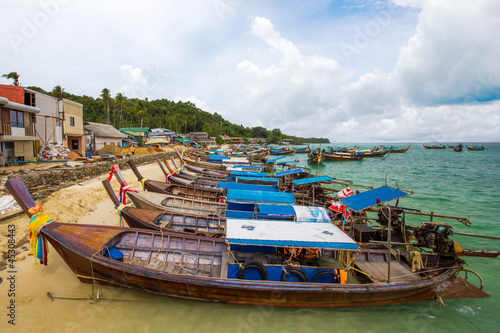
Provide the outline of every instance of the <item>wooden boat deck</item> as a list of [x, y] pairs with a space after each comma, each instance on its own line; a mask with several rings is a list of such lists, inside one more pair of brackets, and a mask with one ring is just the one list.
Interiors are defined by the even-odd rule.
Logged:
[[219, 277], [221, 273], [222, 255], [225, 244], [209, 238], [203, 239], [191, 239], [181, 236], [151, 234], [136, 232], [128, 232], [120, 235], [118, 240], [109, 244], [123, 253], [123, 261], [132, 265], [146, 268], [158, 271], [177, 274], [185, 274], [208, 277]]

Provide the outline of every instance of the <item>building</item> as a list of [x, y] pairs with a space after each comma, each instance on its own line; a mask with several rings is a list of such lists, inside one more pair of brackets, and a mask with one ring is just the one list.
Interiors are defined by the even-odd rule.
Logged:
[[5, 160], [8, 161], [33, 161], [36, 156], [37, 151], [36, 147], [37, 139], [35, 133], [36, 114], [40, 113], [40, 109], [35, 106], [33, 100], [25, 100], [25, 92], [23, 87], [16, 86], [0, 85], [0, 110], [1, 116], [0, 139], [0, 147]]
[[126, 128], [120, 128], [119, 131], [124, 134], [127, 135], [128, 138], [133, 140], [138, 143], [139, 146], [143, 146], [148, 133], [150, 129], [149, 127], [145, 127], [139, 128], [141, 127], [130, 127]]
[[229, 139], [231, 140], [233, 144], [241, 144], [243, 143], [243, 139], [239, 137], [233, 137]]
[[197, 143], [201, 145], [208, 145], [215, 144], [215, 141], [210, 138], [206, 132], [189, 132], [191, 133], [185, 135], [185, 137], [193, 142]]
[[86, 149], [94, 152], [98, 151], [107, 145], [114, 145], [118, 147], [122, 147], [122, 140], [128, 137], [126, 135], [115, 128], [111, 125], [104, 124], [91, 122], [84, 122], [85, 148]]
[[58, 144], [63, 145], [63, 132], [62, 128], [63, 124], [63, 115], [59, 100], [57, 98], [32, 90], [25, 88], [25, 100], [34, 101], [34, 105], [41, 110], [36, 116], [35, 134], [40, 143], [41, 146], [52, 144], [54, 145]]
[[85, 156], [85, 148], [83, 124], [83, 106], [82, 104], [65, 99], [59, 100], [59, 105], [62, 110], [63, 116], [63, 144], [70, 150], [82, 156]]

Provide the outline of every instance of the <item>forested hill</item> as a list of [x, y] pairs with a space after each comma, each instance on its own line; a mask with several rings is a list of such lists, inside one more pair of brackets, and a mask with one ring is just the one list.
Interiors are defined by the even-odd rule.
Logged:
[[281, 133], [280, 129], [267, 130], [263, 127], [249, 127], [233, 124], [216, 113], [212, 114], [198, 108], [192, 102], [175, 102], [163, 99], [149, 101], [148, 99], [127, 98], [120, 93], [113, 98], [111, 97], [108, 89], [103, 89], [101, 97], [96, 99], [89, 96], [80, 96], [65, 92], [60, 86], [56, 86], [52, 91], [48, 92], [38, 87], [31, 86], [27, 88], [56, 97], [69, 99], [82, 104], [84, 112], [84, 120], [99, 123], [106, 123], [108, 104], [110, 124], [117, 128], [130, 127], [152, 127], [167, 128], [180, 133], [203, 131], [214, 137], [225, 134], [231, 137], [252, 138], [266, 138], [266, 143], [276, 143], [280, 140], [289, 139], [296, 144], [305, 143], [330, 143], [327, 138], [299, 138]]

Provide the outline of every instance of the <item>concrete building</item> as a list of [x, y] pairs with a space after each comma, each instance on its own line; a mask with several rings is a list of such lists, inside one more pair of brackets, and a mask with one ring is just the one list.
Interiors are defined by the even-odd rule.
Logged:
[[36, 123], [35, 132], [36, 136], [40, 141], [41, 146], [52, 144], [63, 144], [63, 132], [62, 128], [63, 120], [63, 115], [60, 103], [57, 98], [35, 91], [29, 89], [25, 89], [25, 95], [29, 94], [32, 101], [34, 99], [36, 107], [40, 109], [40, 113], [36, 114]]
[[85, 146], [83, 124], [83, 106], [82, 104], [65, 99], [59, 100], [59, 105], [62, 110], [63, 114], [63, 138], [65, 147], [74, 152], [82, 156], [85, 156]]
[[7, 161], [33, 161], [38, 150], [34, 150], [38, 141], [35, 134], [35, 129], [36, 115], [40, 113], [40, 109], [34, 106], [31, 100], [27, 101], [29, 103], [25, 105], [25, 96], [23, 87], [0, 85], [0, 110], [1, 116], [0, 139], [0, 146], [3, 157]]

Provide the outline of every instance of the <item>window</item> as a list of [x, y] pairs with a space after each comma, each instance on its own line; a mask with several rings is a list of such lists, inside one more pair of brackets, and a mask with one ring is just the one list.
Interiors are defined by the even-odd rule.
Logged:
[[70, 126], [75, 126], [75, 121], [74, 117], [70, 117]]
[[10, 116], [11, 126], [13, 127], [17, 127], [24, 128], [24, 114], [22, 111], [10, 110]]
[[72, 140], [72, 149], [74, 150], [78, 150], [79, 148], [79, 140]]

